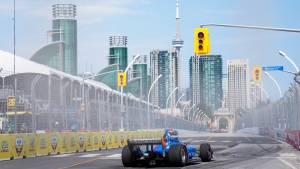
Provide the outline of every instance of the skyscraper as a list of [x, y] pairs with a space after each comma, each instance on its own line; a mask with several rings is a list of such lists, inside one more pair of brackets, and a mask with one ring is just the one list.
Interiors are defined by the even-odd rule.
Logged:
[[[175, 88], [178, 87], [178, 81], [177, 77], [178, 69], [177, 65], [178, 61], [177, 53], [175, 48], [168, 50], [152, 50], [150, 53], [151, 78], [151, 82], [152, 82], [161, 74], [162, 76], [158, 81], [153, 87], [151, 91], [151, 103], [155, 105], [157, 105], [163, 109], [167, 108], [166, 107], [166, 102], [168, 97]], [[178, 99], [178, 89], [170, 98], [168, 103], [168, 108], [175, 108], [175, 105]], [[171, 110], [168, 112], [171, 113]]]
[[221, 55], [202, 55], [198, 56], [194, 56], [190, 58], [190, 86], [192, 93], [192, 105], [194, 104], [205, 103], [205, 105], [211, 107], [212, 110], [216, 110], [222, 106], [221, 100], [223, 96], [222, 89], [222, 59]]
[[177, 58], [178, 70], [178, 75], [177, 73], [179, 83], [178, 84], [178, 88], [181, 89], [182, 87], [181, 82], [182, 84], [181, 80], [182, 82], [181, 75], [181, 65], [180, 52], [180, 48], [184, 47], [183, 46], [184, 41], [180, 38], [179, 23], [180, 25], [179, 20], [179, 7], [178, 0], [177, 0], [176, 5], [176, 32], [175, 37], [172, 41], [172, 44], [175, 49], [176, 49], [178, 60]]
[[229, 60], [227, 61], [227, 65], [228, 73], [227, 71], [228, 77], [228, 94], [229, 110], [235, 112], [238, 108], [245, 107], [249, 107], [249, 103], [250, 99], [249, 95], [250, 93], [249, 88], [250, 90], [249, 81], [249, 60], [247, 59], [238, 59], [234, 60]]
[[[104, 68], [96, 74], [99, 74], [104, 74], [96, 77], [95, 76], [95, 80], [103, 83], [115, 90], [118, 90], [117, 75], [117, 71], [115, 72], [105, 74], [102, 73], [104, 73], [115, 70], [120, 70], [125, 71], [127, 64], [128, 53], [127, 44], [127, 36], [110, 36], [109, 39], [110, 48], [109, 49], [109, 55], [105, 58], [108, 59], [108, 66]], [[124, 92], [127, 92], [126, 87], [124, 87]]]
[[77, 14], [76, 9], [76, 5], [70, 4], [56, 4], [52, 6], [52, 14], [54, 18], [52, 21], [52, 30], [47, 32], [47, 36], [52, 37], [52, 43], [50, 43], [37, 50], [30, 59], [35, 62], [46, 65], [55, 69], [77, 76], [77, 20], [74, 18]]
[[148, 87], [147, 70], [147, 57], [146, 55], [142, 55], [135, 61], [130, 72], [132, 75], [132, 76], [128, 82], [128, 92], [131, 93], [138, 98], [145, 99], [146, 99], [148, 94], [148, 90], [147, 85]]

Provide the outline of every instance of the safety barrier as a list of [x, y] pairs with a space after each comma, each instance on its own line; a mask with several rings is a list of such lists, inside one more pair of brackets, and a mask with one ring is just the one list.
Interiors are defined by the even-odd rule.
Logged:
[[260, 135], [267, 135], [275, 139], [280, 140], [286, 142], [290, 144], [294, 147], [300, 149], [300, 130], [287, 129], [273, 128], [268, 128], [268, 131], [266, 127], [261, 128], [259, 127], [251, 127], [249, 128], [244, 128], [240, 130], [236, 131], [239, 133], [244, 133]]
[[130, 138], [138, 139], [157, 138], [161, 138], [165, 132], [162, 130], [146, 130], [144, 131], [134, 131], [92, 132], [52, 132], [32, 134], [2, 134], [0, 138], [0, 161], [5, 160], [17, 159], [21, 158], [41, 156], [59, 154], [68, 153], [72, 153], [86, 151], [92, 151], [104, 149], [118, 148], [123, 147], [127, 144], [126, 140]]

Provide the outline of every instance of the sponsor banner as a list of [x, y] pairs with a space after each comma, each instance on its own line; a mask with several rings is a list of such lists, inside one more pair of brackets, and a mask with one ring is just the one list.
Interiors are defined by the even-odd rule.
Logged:
[[127, 139], [125, 137], [127, 136], [124, 134], [128, 132], [121, 131], [123, 132], [119, 132], [120, 148], [121, 147], [125, 147], [123, 146], [127, 145]]
[[85, 133], [86, 138], [86, 142], [85, 146], [86, 144], [86, 149], [84, 150], [89, 151], [91, 151], [93, 149], [92, 146], [92, 142], [93, 144], [92, 139], [93, 139], [92, 136], [93, 135], [92, 132], [87, 132], [88, 133]]
[[51, 133], [47, 133], [49, 140], [50, 144], [49, 149], [50, 154], [57, 154], [61, 151], [58, 150], [61, 148], [61, 140], [62, 142], [61, 137], [62, 133], [56, 132], [49, 132]]
[[68, 152], [67, 141], [67, 133], [60, 133], [58, 138], [59, 140], [58, 152], [60, 153], [64, 153]]
[[149, 136], [148, 131], [144, 131], [146, 130], [142, 131], [141, 132], [143, 136], [143, 139], [148, 139], [148, 134]]
[[106, 148], [108, 149], [113, 148], [113, 141], [112, 132], [107, 132], [106, 135]]
[[25, 134], [23, 138], [24, 140], [24, 144], [26, 145], [24, 151], [25, 149], [24, 153], [24, 156], [29, 157], [36, 157], [37, 153], [36, 155], [37, 149], [37, 134], [26, 134], [26, 136]]
[[11, 140], [11, 135], [7, 134], [1, 134], [0, 141], [0, 161], [3, 160], [10, 160], [12, 153], [13, 150], [12, 149], [14, 143]]
[[166, 131], [160, 130], [156, 130], [155, 133], [155, 138], [162, 138], [165, 132]]
[[66, 142], [67, 152], [72, 153], [70, 152], [75, 152], [77, 151], [77, 147], [76, 145], [78, 144], [78, 140], [77, 137], [78, 139], [78, 134], [76, 133], [70, 132], [72, 133], [66, 133]]
[[155, 131], [151, 131], [151, 130], [147, 133], [149, 133], [148, 138], [149, 139], [155, 138]]
[[106, 132], [99, 132], [98, 135], [100, 135], [100, 148], [102, 149], [106, 149], [107, 145], [106, 147]]
[[92, 150], [100, 150], [101, 148], [100, 144], [101, 146], [101, 139], [100, 141], [101, 134], [100, 136], [99, 132], [94, 132], [91, 134], [92, 146]]
[[28, 144], [25, 144], [25, 136], [28, 134], [15, 134], [11, 135], [11, 142], [13, 143], [12, 146], [12, 157], [15, 159], [17, 159], [25, 157], [25, 153], [24, 155], [25, 149], [29, 148], [28, 147]]
[[119, 148], [120, 146], [120, 132], [116, 131], [115, 131], [111, 133], [112, 135], [113, 142], [112, 145], [113, 143], [113, 148]]
[[78, 132], [80, 133], [76, 133], [76, 135], [75, 139], [77, 144], [76, 143], [76, 148], [78, 152], [84, 152], [82, 151], [86, 150], [86, 140], [87, 140], [85, 132]]
[[126, 132], [130, 135], [128, 135], [128, 139], [135, 139], [136, 138], [136, 134], [135, 131], [130, 131]]
[[300, 147], [299, 146], [299, 134], [298, 130], [286, 129], [285, 128], [286, 136], [286, 142], [292, 145], [296, 148]]
[[37, 156], [49, 155], [48, 154], [50, 153], [49, 150], [51, 144], [48, 133], [40, 133], [38, 134], [37, 135]]

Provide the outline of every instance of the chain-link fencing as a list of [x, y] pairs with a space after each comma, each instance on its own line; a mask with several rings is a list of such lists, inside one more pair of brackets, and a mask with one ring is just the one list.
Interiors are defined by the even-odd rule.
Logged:
[[[49, 75], [33, 73], [16, 73], [14, 76], [11, 72], [7, 74], [0, 74], [0, 115], [3, 120], [1, 133], [26, 133], [58, 131], [107, 131], [148, 129], [148, 122], [151, 124], [149, 129], [170, 128], [174, 128], [192, 130], [206, 130], [206, 127], [198, 125], [178, 117], [161, 113], [158, 107], [151, 104], [148, 111], [148, 102], [132, 96], [127, 95], [111, 89], [101, 83], [86, 79], [65, 74], [61, 74], [56, 71], [50, 71]], [[120, 104], [123, 96], [123, 105]], [[148, 120], [148, 112], [150, 117]]]
[[248, 110], [244, 116], [238, 119], [235, 126], [235, 130], [243, 129], [244, 128], [258, 127], [286, 129], [300, 130], [300, 107], [299, 92], [300, 86], [298, 81], [293, 82], [295, 83], [291, 83], [291, 87], [285, 93], [283, 97], [264, 106], [257, 109]]

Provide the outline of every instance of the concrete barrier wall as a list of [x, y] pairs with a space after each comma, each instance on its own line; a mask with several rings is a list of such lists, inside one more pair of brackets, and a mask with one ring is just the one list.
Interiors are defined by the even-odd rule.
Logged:
[[240, 130], [237, 131], [237, 133], [244, 133], [260, 135], [267, 135], [275, 139], [279, 140], [284, 141], [290, 144], [294, 147], [300, 149], [300, 130], [287, 129], [271, 128], [262, 127], [264, 128], [255, 127], [252, 127], [250, 128], [244, 128]]
[[31, 134], [4, 134], [0, 135], [0, 161], [5, 160], [17, 159], [21, 158], [43, 156], [48, 155], [89, 151], [124, 147], [127, 143], [128, 138], [139, 139], [160, 138], [164, 135], [164, 130], [147, 130], [145, 131], [124, 131], [102, 132], [54, 132]]

